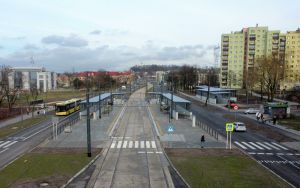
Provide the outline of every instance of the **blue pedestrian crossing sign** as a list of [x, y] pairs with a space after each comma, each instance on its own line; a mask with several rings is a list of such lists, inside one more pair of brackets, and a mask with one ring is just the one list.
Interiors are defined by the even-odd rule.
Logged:
[[173, 133], [175, 129], [174, 126], [175, 125], [169, 124], [167, 128], [167, 132], [169, 133]]

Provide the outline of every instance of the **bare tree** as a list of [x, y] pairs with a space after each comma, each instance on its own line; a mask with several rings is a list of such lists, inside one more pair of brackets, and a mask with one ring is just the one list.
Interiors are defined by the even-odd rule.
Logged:
[[256, 64], [257, 62], [257, 69], [259, 81], [261, 91], [261, 93], [263, 89], [267, 92], [268, 101], [273, 101], [275, 92], [279, 88], [279, 84], [283, 77], [283, 61], [277, 56], [268, 56], [266, 57], [257, 59]]
[[37, 87], [33, 87], [35, 86], [31, 87], [29, 88], [31, 89], [23, 91], [23, 93], [25, 97], [28, 107], [32, 108], [31, 109], [32, 117], [34, 116], [35, 105], [31, 103], [34, 103], [32, 102], [37, 101], [39, 94], [39, 89], [38, 91]]

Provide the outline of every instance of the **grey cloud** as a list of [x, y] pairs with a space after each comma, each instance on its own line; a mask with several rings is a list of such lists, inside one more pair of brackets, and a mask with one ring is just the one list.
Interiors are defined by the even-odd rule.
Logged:
[[42, 43], [47, 44], [56, 44], [61, 46], [72, 47], [83, 47], [88, 45], [88, 41], [84, 39], [79, 37], [76, 35], [71, 35], [67, 37], [63, 36], [55, 35], [52, 35], [42, 38]]
[[92, 35], [100, 35], [101, 33], [101, 31], [99, 30], [95, 30], [89, 33]]
[[32, 52], [24, 50], [13, 54], [3, 60], [0, 60], [0, 65], [2, 61], [8, 63], [13, 66], [30, 66], [29, 57], [34, 56], [35, 61], [37, 66], [44, 66], [50, 70], [54, 70], [60, 72], [71, 71], [73, 67], [76, 71], [105, 69], [108, 70], [126, 70], [137, 63], [141, 62], [170, 63], [178, 63], [182, 62], [189, 63], [190, 59], [203, 59], [203, 57], [206, 53], [206, 47], [199, 45], [190, 45], [174, 47], [170, 46], [161, 48], [151, 44], [151, 50], [146, 46], [139, 48], [124, 45], [116, 47], [112, 47], [105, 45], [92, 49], [87, 47], [79, 48], [73, 48], [61, 45], [55, 48], [41, 50]]
[[23, 48], [23, 49], [28, 50], [35, 50], [39, 49], [36, 45], [32, 44], [26, 44]]

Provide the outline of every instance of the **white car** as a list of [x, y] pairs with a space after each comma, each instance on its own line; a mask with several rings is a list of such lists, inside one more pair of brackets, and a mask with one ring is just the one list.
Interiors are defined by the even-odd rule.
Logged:
[[255, 113], [259, 112], [261, 111], [259, 109], [250, 108], [244, 111], [245, 114], [257, 114]]
[[234, 131], [241, 131], [246, 132], [246, 127], [244, 123], [240, 122], [236, 122], [232, 123], [234, 124]]

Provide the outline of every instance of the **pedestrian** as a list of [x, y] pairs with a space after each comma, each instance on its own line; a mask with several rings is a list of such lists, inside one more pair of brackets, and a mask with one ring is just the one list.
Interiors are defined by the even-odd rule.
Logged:
[[260, 117], [260, 112], [257, 112], [256, 115], [257, 121], [259, 121]]
[[201, 147], [202, 149], [205, 141], [205, 136], [203, 134], [201, 137]]
[[273, 125], [276, 125], [277, 117], [275, 114], [273, 117]]

